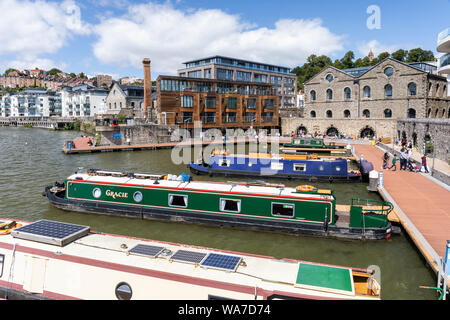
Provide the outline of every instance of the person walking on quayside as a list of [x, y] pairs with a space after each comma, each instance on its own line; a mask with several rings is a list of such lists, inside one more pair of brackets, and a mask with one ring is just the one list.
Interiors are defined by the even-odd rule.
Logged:
[[392, 171], [396, 171], [397, 167], [396, 166], [397, 158], [395, 154], [394, 154], [392, 159], [392, 163], [391, 167], [388, 168], [389, 170], [393, 168], [395, 169]]
[[382, 169], [388, 169], [388, 163], [390, 156], [388, 152], [386, 151], [383, 156], [383, 164]]
[[422, 165], [420, 169], [420, 173], [422, 170], [422, 168], [424, 168], [426, 173], [429, 173], [427, 166], [427, 159], [425, 154], [424, 154], [421, 159], [422, 161]]

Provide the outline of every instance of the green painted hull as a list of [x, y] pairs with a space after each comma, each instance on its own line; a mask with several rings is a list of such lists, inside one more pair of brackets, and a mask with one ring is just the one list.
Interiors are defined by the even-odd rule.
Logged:
[[[285, 219], [308, 222], [318, 224], [323, 224], [326, 215], [330, 225], [335, 224], [335, 199], [328, 201], [310, 200], [306, 194], [304, 199], [292, 198], [283, 198], [268, 196], [232, 193], [227, 193], [207, 191], [182, 190], [171, 188], [166, 188], [135, 186], [127, 186], [84, 182], [66, 181], [66, 199], [71, 199], [105, 203], [154, 208], [176, 211], [181, 209], [185, 211], [200, 212], [206, 212], [210, 214], [223, 215], [235, 215], [246, 216], [270, 219]], [[278, 203], [294, 205], [294, 216], [290, 217], [281, 217], [272, 215], [271, 209], [274, 202]], [[241, 201], [239, 213], [223, 212], [220, 208], [220, 203], [221, 199], [235, 199]], [[168, 205], [169, 199], [169, 195], [188, 195], [188, 204], [186, 208], [182, 208]], [[134, 192], [142, 192], [143, 198], [141, 202], [136, 202], [133, 198]], [[96, 199], [93, 195], [95, 187], [101, 189], [101, 196]]]

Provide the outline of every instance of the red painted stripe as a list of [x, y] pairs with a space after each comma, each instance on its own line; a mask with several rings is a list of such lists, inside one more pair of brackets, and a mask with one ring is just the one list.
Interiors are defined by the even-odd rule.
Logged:
[[172, 187], [158, 186], [144, 185], [132, 184], [128, 184], [113, 182], [96, 181], [88, 180], [66, 179], [66, 181], [69, 181], [85, 183], [95, 183], [106, 184], [126, 186], [132, 186], [148, 188], [164, 189], [181, 190], [196, 191], [212, 193], [225, 193], [243, 195], [248, 195], [281, 198], [298, 199], [314, 200], [321, 201], [328, 201], [332, 202], [334, 199], [325, 199], [305, 197], [294, 197], [282, 195], [272, 195], [252, 193], [235, 192], [229, 191], [215, 191], [204, 189], [182, 188]]
[[80, 300], [82, 299], [78, 298], [61, 294], [57, 293], [51, 291], [43, 290], [43, 293], [31, 293], [22, 288], [24, 287], [23, 286], [15, 283], [7, 282], [9, 281], [0, 280], [0, 286], [18, 291], [19, 291], [31, 296], [37, 296], [58, 300]]

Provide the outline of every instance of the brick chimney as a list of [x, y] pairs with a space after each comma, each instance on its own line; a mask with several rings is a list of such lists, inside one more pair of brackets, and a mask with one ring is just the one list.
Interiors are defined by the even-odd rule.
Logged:
[[142, 62], [143, 63], [144, 73], [144, 118], [148, 118], [148, 112], [149, 108], [151, 113], [152, 105], [152, 92], [151, 71], [150, 66], [151, 60], [148, 58], [144, 58]]

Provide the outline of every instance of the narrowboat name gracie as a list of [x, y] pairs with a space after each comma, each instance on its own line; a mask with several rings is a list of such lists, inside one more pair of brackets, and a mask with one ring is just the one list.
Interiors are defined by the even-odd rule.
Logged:
[[111, 197], [114, 199], [119, 198], [128, 198], [128, 193], [120, 192], [114, 192], [110, 190], [107, 190], [106, 192], [106, 196]]

